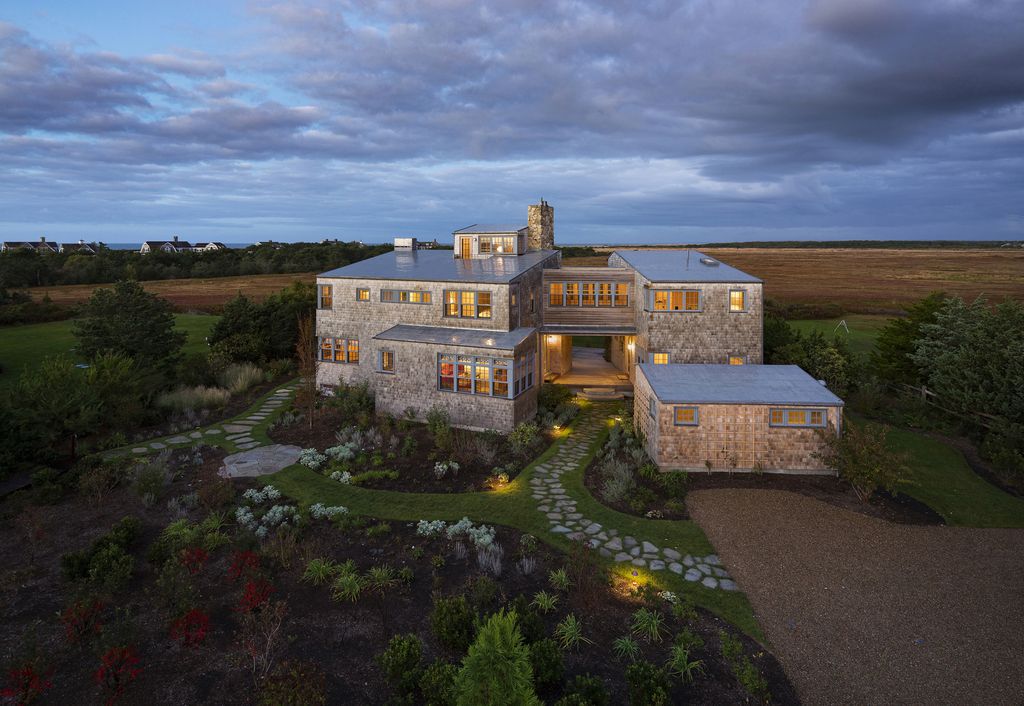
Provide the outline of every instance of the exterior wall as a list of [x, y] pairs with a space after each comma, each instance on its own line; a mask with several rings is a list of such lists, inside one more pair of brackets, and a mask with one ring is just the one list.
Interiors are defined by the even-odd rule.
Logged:
[[449, 392], [438, 389], [437, 356], [442, 353], [513, 358], [515, 354], [534, 349], [537, 344], [536, 335], [532, 335], [514, 351], [394, 341], [374, 341], [378, 348], [393, 351], [395, 355], [395, 373], [378, 372], [376, 353], [370, 361], [362, 353], [360, 366], [323, 362], [318, 365], [318, 382], [334, 385], [340, 378], [350, 383], [366, 380], [374, 391], [377, 410], [397, 416], [403, 415], [406, 409], [414, 410], [416, 419], [425, 420], [427, 412], [435, 406], [445, 409], [450, 416], [453, 425], [473, 429], [494, 429], [507, 433], [519, 422], [535, 417], [537, 409], [537, 397], [540, 380], [535, 371], [534, 386], [514, 399], [498, 398]]
[[[652, 283], [637, 273], [636, 297], [637, 349], [645, 355], [651, 352], [667, 352], [671, 363], [727, 363], [730, 355], [743, 355], [747, 364], [761, 364], [763, 359], [763, 286], [759, 283], [682, 283], [676, 284]], [[698, 312], [667, 311], [657, 312], [645, 310], [647, 293], [651, 289], [667, 289], [671, 290], [696, 289], [702, 292], [702, 310]], [[746, 312], [729, 312], [729, 292], [740, 288], [746, 292], [747, 308]]]
[[[518, 314], [518, 326], [529, 327], [540, 327], [543, 320], [543, 304], [542, 287], [544, 268], [536, 267], [518, 278], [515, 283], [519, 286], [516, 309]], [[511, 311], [509, 319], [514, 322], [514, 317]]]
[[[699, 422], [698, 426], [675, 426], [673, 416], [673, 405], [655, 401], [657, 417], [652, 419], [649, 412], [650, 400], [653, 394], [641, 371], [637, 376], [635, 396], [634, 421], [646, 436], [648, 453], [663, 470], [677, 469], [706, 471], [709, 460], [713, 471], [748, 471], [756, 469], [771, 472], [825, 472], [830, 471], [813, 454], [825, 450], [819, 429], [776, 427], [769, 426], [769, 411], [771, 407], [788, 405], [720, 405], [698, 404]], [[828, 423], [833, 429], [841, 429], [841, 407], [812, 407], [826, 410]]]
[[542, 365], [543, 377], [550, 373], [560, 375], [566, 374], [572, 369], [572, 337], [567, 335], [546, 335], [541, 338], [542, 357], [543, 361]]
[[[619, 329], [629, 329], [633, 327], [636, 319], [634, 278], [630, 272], [617, 268], [578, 268], [551, 269], [544, 271], [542, 287], [543, 295], [543, 319], [546, 324], [589, 326], [613, 326]], [[628, 285], [629, 306], [622, 307], [574, 306], [550, 306], [549, 285], [553, 283], [572, 283], [574, 282], [595, 284], [595, 288], [600, 283], [624, 283]]]

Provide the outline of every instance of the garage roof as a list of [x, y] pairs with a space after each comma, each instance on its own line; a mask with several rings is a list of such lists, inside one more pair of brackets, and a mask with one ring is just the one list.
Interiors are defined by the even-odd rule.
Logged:
[[654, 364], [643, 363], [638, 366], [650, 384], [657, 398], [663, 403], [688, 404], [748, 404], [841, 406], [844, 402], [797, 365]]

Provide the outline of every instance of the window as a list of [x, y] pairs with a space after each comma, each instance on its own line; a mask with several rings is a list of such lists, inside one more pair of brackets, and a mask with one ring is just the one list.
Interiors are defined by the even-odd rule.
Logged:
[[322, 337], [319, 344], [321, 361], [329, 362], [355, 364], [359, 362], [359, 344], [357, 339], [351, 339]]
[[604, 307], [608, 307], [612, 306], [612, 287], [611, 283], [598, 283], [598, 306]]
[[554, 307], [562, 307], [564, 304], [564, 289], [562, 283], [549, 283], [549, 306]]
[[[530, 352], [522, 355], [514, 361], [508, 358], [479, 357], [464, 355], [438, 354], [438, 388], [443, 391], [504, 398], [512, 398], [533, 385], [533, 371], [534, 353]], [[510, 377], [515, 377], [515, 394], [510, 394]]]
[[730, 290], [729, 295], [729, 308], [730, 312], [742, 312], [746, 311], [745, 290]]
[[389, 350], [381, 350], [379, 353], [379, 372], [388, 373], [395, 373], [395, 356], [393, 351]]
[[318, 285], [318, 309], [331, 309], [333, 302], [333, 285]]
[[682, 311], [697, 312], [702, 310], [702, 299], [700, 290], [651, 290], [649, 310], [658, 311]]
[[476, 292], [476, 291], [445, 290], [444, 295], [445, 306], [444, 315], [448, 317], [467, 318], [491, 318], [492, 314], [491, 300], [491, 293], [487, 291]]
[[652, 364], [665, 365], [669, 363], [669, 354], [661, 352], [651, 352], [650, 356]]
[[432, 303], [432, 299], [431, 292], [425, 291], [382, 289], [380, 292], [380, 301], [387, 303], [399, 303], [428, 304]]
[[567, 306], [576, 307], [580, 305], [579, 296], [579, 291], [580, 287], [579, 283], [565, 283], [565, 305]]
[[657, 406], [656, 399], [652, 396], [649, 400], [649, 414], [652, 419], [657, 419]]
[[367, 288], [356, 288], [356, 301], [370, 301], [370, 290]]
[[582, 283], [581, 286], [582, 294], [581, 305], [591, 307], [595, 306], [595, 284], [591, 283]]
[[746, 362], [745, 356], [740, 355], [736, 354], [730, 354], [728, 357], [728, 365], [744, 365]]
[[516, 251], [516, 236], [481, 236], [478, 240], [478, 250], [480, 254], [514, 254]]
[[817, 409], [785, 408], [772, 408], [770, 412], [769, 424], [774, 427], [824, 427], [826, 422], [825, 410]]
[[530, 293], [528, 312], [532, 314], [535, 310], [535, 292], [531, 288]]
[[697, 407], [687, 406], [675, 406], [673, 410], [674, 425], [681, 426], [697, 426], [699, 423], [699, 413]]
[[624, 307], [628, 306], [628, 284], [623, 282], [615, 283], [615, 292], [614, 307]]

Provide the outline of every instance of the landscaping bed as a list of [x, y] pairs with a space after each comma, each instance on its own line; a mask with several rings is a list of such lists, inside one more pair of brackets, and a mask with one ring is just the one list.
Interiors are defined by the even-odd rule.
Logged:
[[[484, 541], [489, 529], [478, 525], [448, 536], [450, 524], [426, 537], [416, 523], [376, 521], [322, 508], [334, 521], [308, 516], [274, 525], [270, 504], [288, 506], [287, 498], [256, 492], [252, 480], [204, 490], [198, 503], [166, 503], [205, 485], [217, 460], [205, 449], [200, 460], [179, 451], [168, 455], [169, 479], [157, 498], [144, 501], [138, 476], [106, 491], [99, 502], [73, 489], [49, 505], [34, 506], [25, 492], [3, 502], [0, 558], [8, 568], [0, 589], [7, 611], [1, 645], [6, 667], [31, 665], [49, 686], [42, 689], [48, 702], [65, 703], [113, 696], [116, 703], [282, 703], [285, 698], [305, 699], [293, 703], [386, 703], [404, 691], [409, 703], [426, 703], [425, 690], [452, 680], [479, 625], [501, 608], [517, 611], [519, 628], [534, 655], [537, 693], [549, 704], [571, 692], [576, 676], [593, 675], [587, 689], [607, 696], [605, 703], [626, 703], [630, 687], [625, 675], [632, 658], [652, 664], [649, 682], [668, 686], [668, 703], [738, 703], [748, 698], [731, 664], [746, 665], [748, 685], [761, 673], [775, 703], [796, 703], [795, 695], [778, 662], [757, 643], [726, 628], [721, 619], [686, 605], [675, 609], [667, 599], [623, 581], [613, 586], [582, 545], [568, 557], [517, 531], [499, 527]], [[612, 642], [628, 634], [640, 608], [659, 616], [658, 641], [635, 635], [635, 657], [615, 656]], [[690, 646], [689, 661], [702, 661], [692, 685], [659, 671], [681, 633]], [[123, 545], [131, 565], [123, 581], [113, 581], [115, 571], [95, 573], [99, 546]], [[377, 660], [397, 632], [418, 637], [419, 658]], [[558, 645], [559, 627], [571, 613], [580, 621], [582, 637], [577, 644]], [[75, 553], [89, 560], [89, 570], [69, 579], [62, 555]], [[535, 598], [541, 590], [556, 600], [545, 613]], [[356, 596], [340, 578], [358, 576]], [[205, 501], [226, 511], [213, 521]], [[239, 504], [257, 520], [233, 511]], [[247, 486], [251, 493], [244, 501], [237, 492]], [[419, 679], [426, 670], [434, 681]]]

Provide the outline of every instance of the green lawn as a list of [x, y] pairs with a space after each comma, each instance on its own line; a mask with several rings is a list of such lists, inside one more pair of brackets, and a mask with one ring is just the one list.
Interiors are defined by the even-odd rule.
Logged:
[[[845, 340], [852, 352], [862, 354], [868, 354], [873, 350], [877, 336], [880, 330], [888, 321], [890, 317], [879, 315], [866, 315], [850, 314], [839, 319], [821, 320], [798, 320], [788, 322], [796, 329], [802, 333], [806, 334], [819, 330], [829, 341], [836, 335]], [[849, 333], [839, 324], [844, 320], [849, 329]]]
[[901, 492], [927, 505], [943, 517], [948, 525], [976, 527], [1024, 527], [1024, 500], [1010, 495], [992, 485], [974, 473], [958, 450], [938, 440], [908, 430], [890, 427], [889, 440], [891, 448], [908, 454], [910, 475], [899, 487]]
[[[0, 328], [0, 362], [3, 366], [3, 371], [0, 375], [0, 390], [9, 388], [15, 383], [21, 371], [26, 367], [45, 357], [62, 353], [70, 353], [74, 356], [75, 339], [72, 333], [73, 320], [52, 322]], [[178, 329], [186, 332], [188, 336], [184, 349], [186, 353], [206, 351], [205, 339], [219, 318], [213, 315], [179, 314], [175, 316]]]
[[599, 336], [572, 336], [572, 343], [573, 347], [592, 348], [604, 349], [606, 343], [607, 337]]
[[[569, 550], [570, 542], [562, 535], [551, 533], [547, 519], [537, 509], [528, 484], [535, 466], [554, 454], [564, 438], [557, 441], [505, 488], [493, 491], [452, 494], [411, 493], [366, 489], [337, 483], [300, 465], [292, 466], [264, 479], [305, 506], [314, 503], [346, 506], [352, 513], [369, 517], [405, 521], [428, 519], [458, 520], [465, 516], [476, 522], [505, 525], [529, 532], [558, 549]], [[574, 471], [562, 475], [566, 491], [578, 502], [578, 511], [607, 527], [614, 527], [623, 535], [631, 535], [678, 549], [684, 553], [705, 555], [715, 551], [701, 529], [694, 522], [649, 520], [619, 513], [604, 506], [592, 497], [583, 482], [584, 469], [604, 441], [603, 433], [593, 443], [585, 459]], [[652, 583], [660, 588], [690, 595], [694, 601], [717, 614], [758, 639], [764, 639], [748, 601], [742, 593], [708, 589], [667, 571], [651, 572], [628, 565], [607, 563], [613, 572], [632, 578], [632, 571], [638, 572], [634, 580]], [[610, 410], [599, 406], [590, 413], [610, 415]]]

